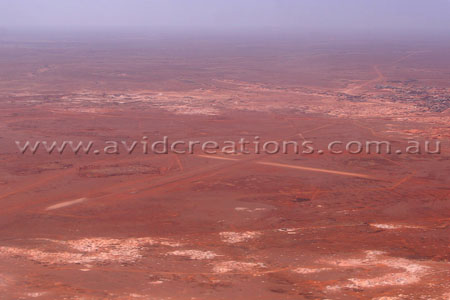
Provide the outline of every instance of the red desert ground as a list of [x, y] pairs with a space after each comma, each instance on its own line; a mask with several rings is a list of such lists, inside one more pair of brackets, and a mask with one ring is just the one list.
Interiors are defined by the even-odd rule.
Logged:
[[[397, 299], [450, 299], [450, 204], [449, 199], [450, 43], [421, 43], [364, 39], [340, 41], [310, 38], [261, 40], [256, 38], [127, 39], [123, 37], [100, 38], [52, 36], [2, 40], [0, 51], [0, 299]], [[139, 151], [111, 155], [102, 151], [105, 141], [153, 141], [166, 137], [183, 141], [235, 141], [259, 137], [263, 141], [310, 141], [322, 151], [331, 141], [389, 141], [394, 153], [329, 153], [295, 154], [240, 153], [146, 154]], [[35, 152], [20, 152], [15, 142], [93, 141], [95, 153], [46, 153], [44, 146]], [[430, 142], [434, 151], [440, 141], [441, 153], [396, 153], [412, 142]], [[341, 144], [334, 149], [345, 150]]]

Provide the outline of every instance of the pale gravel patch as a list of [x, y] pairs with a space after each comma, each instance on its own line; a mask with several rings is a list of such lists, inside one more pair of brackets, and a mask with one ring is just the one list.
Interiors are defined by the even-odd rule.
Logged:
[[256, 269], [266, 268], [266, 265], [262, 263], [241, 262], [235, 261], [226, 261], [216, 264], [213, 268], [213, 272], [218, 273], [239, 272], [248, 272], [252, 271]]
[[370, 226], [381, 229], [388, 229], [392, 230], [399, 229], [420, 229], [424, 228], [420, 226], [409, 225], [391, 224], [370, 224]]
[[[132, 299], [136, 299], [153, 300], [163, 300], [172, 299], [171, 297], [167, 298], [161, 298], [148, 295], [146, 295], [135, 293], [131, 293], [127, 295], [123, 295], [119, 298], [113, 298], [116, 299], [127, 299], [127, 300]], [[90, 299], [89, 300], [93, 300], [91, 299]], [[89, 299], [85, 299], [87, 300]]]
[[61, 243], [67, 244], [74, 249], [85, 252], [93, 252], [100, 251], [108, 249], [112, 247], [120, 247], [132, 248], [138, 247], [144, 245], [160, 245], [172, 247], [178, 247], [183, 245], [177, 242], [173, 242], [166, 240], [154, 238], [133, 238], [121, 240], [121, 239], [90, 238], [89, 238], [84, 239], [74, 240]]
[[251, 213], [256, 212], [265, 211], [269, 209], [265, 208], [256, 208], [252, 209], [245, 207], [236, 207], [235, 210], [241, 212], [247, 212]]
[[189, 250], [176, 250], [178, 251], [173, 251], [168, 253], [168, 255], [171, 255], [188, 257], [193, 260], [202, 260], [215, 259], [213, 258], [220, 256], [215, 253], [211, 251], [190, 250]]
[[128, 297], [135, 298], [145, 298], [149, 299], [148, 296], [134, 293], [132, 293], [128, 295], [130, 296]]
[[420, 282], [420, 280], [426, 273], [429, 267], [416, 263], [415, 261], [402, 258], [385, 257], [385, 252], [379, 251], [365, 251], [365, 258], [347, 259], [332, 261], [327, 262], [338, 267], [362, 267], [382, 265], [391, 268], [397, 269], [399, 271], [397, 272], [371, 278], [353, 278], [347, 279], [352, 283], [344, 285], [327, 286], [327, 290], [338, 290], [342, 288], [373, 288], [383, 286], [399, 286], [412, 284]]
[[360, 278], [350, 278], [351, 284], [346, 285], [346, 287], [351, 288], [372, 288], [382, 286], [387, 286], [406, 285], [415, 283], [419, 281], [421, 277], [414, 275], [408, 274], [404, 272], [389, 274], [382, 276], [371, 278], [366, 279]]
[[222, 232], [221, 231], [220, 236], [223, 242], [231, 244], [239, 243], [254, 239], [262, 235], [260, 234], [262, 233], [255, 231], [248, 231], [246, 232]]
[[184, 106], [180, 107], [173, 107], [167, 108], [167, 110], [176, 113], [174, 114], [187, 115], [218, 115], [220, 111], [217, 109], [213, 108], [193, 107]]
[[244, 207], [236, 207], [235, 210], [238, 211], [242, 211], [246, 212], [251, 211], [251, 209]]
[[32, 293], [27, 293], [26, 296], [32, 298], [37, 298], [42, 296], [46, 294], [45, 292], [30, 292]]
[[7, 256], [18, 256], [26, 258], [33, 261], [49, 264], [78, 264], [113, 263], [132, 263], [142, 258], [142, 253], [148, 246], [159, 245], [170, 247], [178, 247], [182, 244], [163, 239], [149, 238], [114, 239], [102, 238], [85, 238], [85, 239], [65, 241], [58, 240], [40, 239], [47, 241], [63, 245], [69, 248], [68, 250], [77, 251], [77, 252], [62, 251], [56, 252], [47, 252], [42, 250], [11, 247], [0, 247], [0, 255]]
[[333, 270], [330, 268], [295, 268], [297, 269], [293, 269], [292, 271], [299, 274], [311, 274], [323, 272]]
[[292, 235], [296, 234], [302, 229], [300, 228], [279, 228], [281, 229], [277, 229], [276, 231], [286, 233]]
[[21, 256], [33, 261], [48, 264], [79, 264], [90, 263], [113, 262], [125, 263], [126, 262], [133, 262], [143, 257], [136, 251], [131, 251], [121, 256], [120, 257], [118, 251], [111, 251], [90, 255], [86, 255], [83, 253], [59, 252], [49, 252], [33, 249], [26, 249], [10, 247], [2, 247], [0, 250], [0, 255], [17, 256]]

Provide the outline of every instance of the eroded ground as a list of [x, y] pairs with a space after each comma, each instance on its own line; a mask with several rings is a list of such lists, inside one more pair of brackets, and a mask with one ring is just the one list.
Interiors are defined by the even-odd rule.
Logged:
[[[79, 37], [49, 38], [3, 36], [0, 51], [0, 217], [0, 299], [392, 299], [450, 299], [449, 128], [449, 45], [445, 44], [353, 42], [232, 40], [174, 39], [91, 40]], [[387, 140], [400, 147], [410, 140], [442, 141], [442, 154], [300, 155], [292, 154], [266, 155], [160, 155], [139, 153], [118, 155], [19, 153], [14, 141], [65, 140], [103, 142], [107, 140], [141, 141], [143, 135], [154, 141], [166, 137], [188, 140], [230, 140], [258, 136], [268, 140], [310, 140], [322, 146], [333, 140]]]

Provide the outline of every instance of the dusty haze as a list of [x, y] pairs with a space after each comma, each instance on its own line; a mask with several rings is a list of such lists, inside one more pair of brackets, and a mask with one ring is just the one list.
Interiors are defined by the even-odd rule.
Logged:
[[244, 1], [232, 0], [164, 0], [139, 1], [135, 0], [68, 0], [64, 1], [50, 0], [0, 0], [0, 26], [5, 28], [26, 27], [76, 28], [97, 27], [144, 27], [156, 30], [163, 28], [173, 28], [187, 30], [228, 30], [233, 31], [254, 30], [313, 31], [327, 31], [375, 33], [439, 34], [448, 33], [450, 26], [448, 15], [450, 11], [450, 2], [446, 0], [425, 1], [421, 0], [381, 0], [377, 1], [361, 0], [304, 0], [300, 1], [286, 0], [248, 0]]

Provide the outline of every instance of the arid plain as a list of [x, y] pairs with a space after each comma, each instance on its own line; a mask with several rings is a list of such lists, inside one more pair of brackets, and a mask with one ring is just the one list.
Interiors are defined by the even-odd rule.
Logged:
[[[449, 162], [450, 114], [450, 42], [431, 40], [418, 42], [373, 39], [291, 38], [123, 35], [2, 35], [0, 42], [0, 299], [403, 299], [450, 299], [450, 166]], [[308, 140], [322, 147], [331, 141], [389, 141], [398, 150], [412, 140], [442, 142], [441, 154], [318, 154], [184, 154], [116, 154], [20, 153], [15, 141], [94, 141], [98, 146], [107, 141], [141, 141], [143, 136], [154, 142], [165, 136], [178, 140], [218, 141], [260, 137], [265, 140]]]

